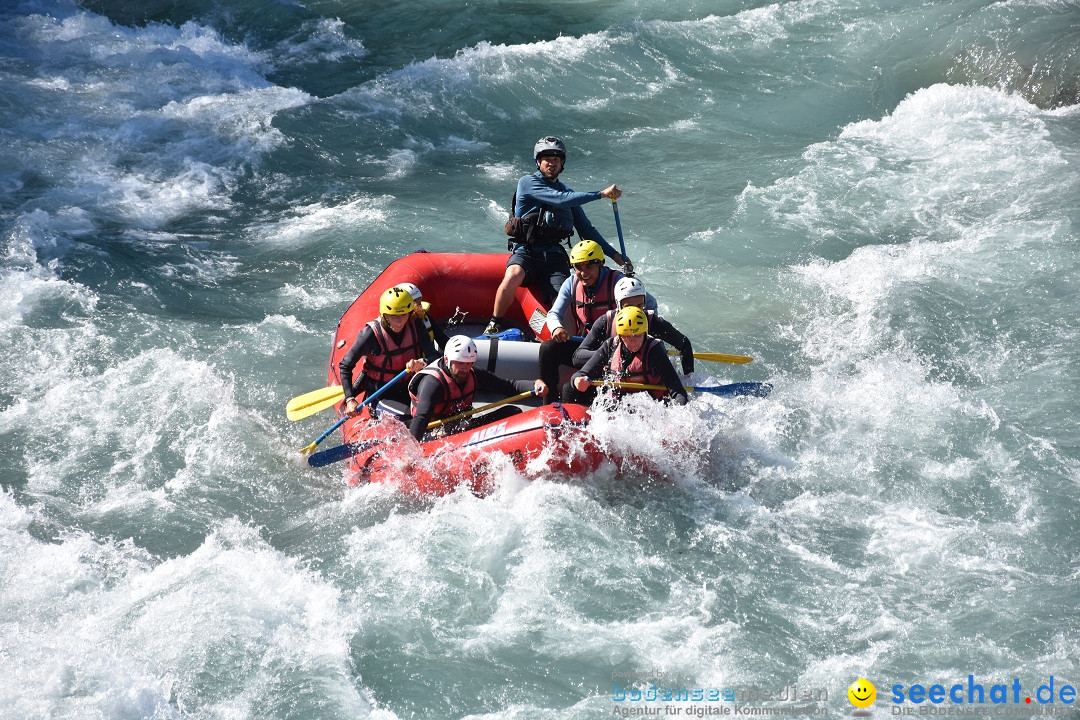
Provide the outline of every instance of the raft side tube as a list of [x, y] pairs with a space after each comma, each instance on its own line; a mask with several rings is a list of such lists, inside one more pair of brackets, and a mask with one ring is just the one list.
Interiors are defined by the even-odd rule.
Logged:
[[479, 353], [475, 368], [486, 370], [508, 380], [533, 380], [539, 377], [539, 367], [538, 358], [540, 344], [535, 342], [522, 342], [479, 339], [475, 341]]

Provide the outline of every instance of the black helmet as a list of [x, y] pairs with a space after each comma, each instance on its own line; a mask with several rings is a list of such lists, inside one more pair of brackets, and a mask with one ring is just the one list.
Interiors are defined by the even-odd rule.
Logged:
[[565, 166], [567, 153], [565, 144], [559, 138], [552, 136], [546, 136], [537, 141], [534, 147], [534, 160], [539, 161], [539, 157], [543, 154], [554, 154], [560, 156]]

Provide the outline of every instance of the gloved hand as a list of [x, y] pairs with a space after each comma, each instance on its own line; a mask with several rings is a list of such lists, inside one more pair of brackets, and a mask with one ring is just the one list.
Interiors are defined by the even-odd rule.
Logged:
[[624, 258], [623, 271], [626, 276], [630, 277], [634, 277], [634, 267], [632, 263], [629, 258]]

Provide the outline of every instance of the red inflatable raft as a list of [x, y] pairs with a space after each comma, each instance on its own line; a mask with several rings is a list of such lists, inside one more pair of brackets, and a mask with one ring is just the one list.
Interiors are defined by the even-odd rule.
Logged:
[[[522, 414], [418, 444], [401, 422], [385, 413], [376, 422], [364, 411], [342, 425], [343, 444], [349, 445], [350, 482], [398, 482], [404, 489], [424, 494], [446, 494], [465, 481], [478, 494], [490, 489], [489, 477], [491, 466], [509, 462], [527, 478], [533, 479], [554, 473], [577, 474], [595, 470], [605, 458], [584, 429], [588, 421], [588, 409], [579, 405], [555, 404], [523, 408]], [[480, 335], [488, 319], [497, 288], [504, 274], [508, 254], [442, 254], [419, 252], [393, 262], [370, 284], [343, 314], [336, 331], [328, 367], [328, 385], [339, 385], [338, 364], [366, 323], [378, 316], [378, 298], [387, 288], [409, 281], [420, 287], [425, 302], [430, 303], [429, 317], [435, 322], [458, 321], [446, 334]], [[478, 366], [508, 379], [532, 379], [538, 377], [538, 341], [478, 340]], [[533, 293], [523, 287], [517, 291], [515, 303], [505, 317], [509, 322], [546, 339], [545, 312]]]

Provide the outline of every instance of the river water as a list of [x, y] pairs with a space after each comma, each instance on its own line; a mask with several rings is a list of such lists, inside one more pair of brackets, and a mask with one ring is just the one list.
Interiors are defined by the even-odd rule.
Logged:
[[[1080, 6], [1049, 0], [705, 2], [470, 2], [11, 0], [0, 11], [0, 667], [2, 718], [600, 718], [647, 711], [686, 716], [751, 709], [848, 716], [848, 685], [863, 677], [878, 687], [871, 713], [1064, 710], [1080, 675], [1080, 426], [1080, 298]], [[532, 142], [553, 133], [570, 146], [564, 181], [578, 191], [623, 186], [619, 209], [628, 252], [665, 314], [704, 351], [754, 355], [748, 366], [697, 365], [722, 381], [771, 381], [770, 398], [698, 399], [684, 408], [647, 407], [595, 423], [602, 441], [650, 456], [651, 471], [525, 482], [507, 469], [491, 497], [413, 498], [390, 486], [347, 487], [338, 467], [306, 468], [296, 453], [333, 421], [329, 415], [289, 424], [283, 409], [290, 397], [323, 386], [332, 330], [349, 302], [393, 259], [412, 250], [490, 252], [505, 248], [501, 228], [517, 177], [530, 171]], [[585, 207], [607, 239], [618, 242], [607, 202]], [[910, 687], [938, 685], [956, 696], [916, 702]]]

